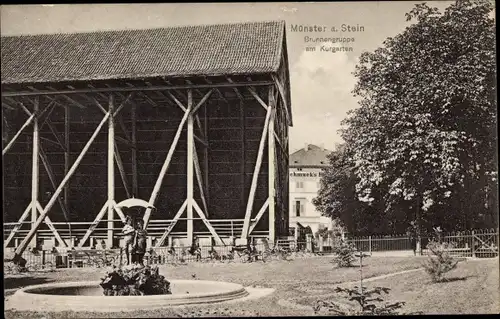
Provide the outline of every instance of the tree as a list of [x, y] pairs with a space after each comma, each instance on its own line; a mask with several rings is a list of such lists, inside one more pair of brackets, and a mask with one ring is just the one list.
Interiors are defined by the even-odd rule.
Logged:
[[328, 155], [329, 162], [329, 166], [324, 169], [321, 180], [321, 186], [317, 197], [313, 199], [313, 203], [318, 211], [323, 215], [339, 221], [346, 228], [349, 233], [359, 235], [386, 234], [392, 232], [397, 232], [397, 229], [404, 227], [404, 216], [390, 216], [385, 213], [383, 207], [380, 205], [383, 198], [382, 188], [377, 189], [378, 193], [375, 196], [380, 200], [372, 205], [358, 200], [355, 186], [359, 182], [359, 178], [355, 174], [354, 170], [355, 166], [351, 159], [353, 155], [348, 153], [348, 148], [344, 145], [339, 145], [336, 150]]
[[[341, 133], [346, 145], [352, 177], [343, 179], [343, 183], [355, 183], [356, 198], [386, 216], [399, 216], [400, 220], [416, 219], [421, 227], [429, 229], [437, 223], [447, 230], [498, 225], [497, 182], [496, 89], [495, 24], [491, 16], [493, 5], [487, 1], [459, 0], [441, 12], [424, 4], [419, 4], [407, 14], [407, 21], [416, 21], [398, 35], [383, 42], [383, 46], [372, 52], [366, 52], [361, 55], [354, 73], [358, 80], [353, 93], [360, 101], [360, 107], [350, 112], [344, 121]], [[341, 182], [328, 180], [330, 176], [325, 176], [324, 183], [331, 184], [320, 191], [320, 197], [327, 197], [332, 188], [340, 187]], [[324, 199], [317, 203], [327, 212], [329, 206], [346, 205], [345, 198], [338, 198], [328, 205]], [[332, 167], [338, 174], [342, 171]]]

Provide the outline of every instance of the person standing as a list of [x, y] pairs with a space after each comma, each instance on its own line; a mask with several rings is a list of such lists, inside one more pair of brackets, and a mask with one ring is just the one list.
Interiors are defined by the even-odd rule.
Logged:
[[417, 246], [417, 239], [418, 235], [417, 234], [417, 229], [416, 224], [413, 220], [412, 222], [411, 220], [410, 225], [407, 229], [407, 235], [409, 238], [412, 250], [413, 250], [415, 256], [416, 256]]
[[139, 264], [143, 265], [143, 261], [147, 246], [147, 232], [144, 228], [143, 230], [144, 225], [144, 221], [140, 218], [137, 222], [136, 227], [135, 234], [135, 246], [134, 253], [135, 257], [133, 261]]
[[126, 256], [127, 261], [127, 265], [129, 265], [131, 261], [130, 259], [133, 245], [134, 245], [135, 231], [134, 227], [132, 225], [132, 218], [129, 216], [127, 216], [125, 221], [125, 225], [123, 229], [122, 230], [122, 234], [124, 237], [124, 248]]

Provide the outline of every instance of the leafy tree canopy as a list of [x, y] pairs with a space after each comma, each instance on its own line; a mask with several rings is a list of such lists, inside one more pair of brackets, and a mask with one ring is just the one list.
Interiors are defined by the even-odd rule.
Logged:
[[358, 80], [353, 93], [360, 101], [360, 107], [350, 112], [343, 122], [342, 134], [346, 150], [331, 156], [331, 166], [323, 179], [323, 186], [316, 201], [319, 209], [326, 215], [339, 216], [348, 214], [346, 206], [356, 206], [358, 213], [368, 218], [374, 214], [379, 216], [377, 225], [383, 224], [382, 218], [397, 218], [401, 221], [416, 219], [424, 226], [444, 225], [445, 229], [490, 226], [497, 221], [497, 167], [495, 23], [491, 16], [493, 5], [488, 1], [460, 0], [451, 5], [442, 12], [423, 3], [415, 6], [406, 16], [412, 24], [394, 38], [389, 38], [375, 51], [362, 53], [354, 74]]

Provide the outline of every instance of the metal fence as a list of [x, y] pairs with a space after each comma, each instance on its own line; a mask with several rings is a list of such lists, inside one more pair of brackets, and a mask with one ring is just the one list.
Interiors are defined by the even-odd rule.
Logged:
[[[123, 249], [109, 249], [105, 250], [95, 249], [58, 251], [54, 250], [25, 251], [22, 256], [27, 262], [26, 267], [30, 270], [36, 270], [52, 268], [83, 267], [103, 267], [127, 263]], [[498, 228], [490, 230], [475, 230], [441, 234], [441, 236], [429, 235], [421, 236], [415, 253], [424, 256], [427, 252], [426, 246], [432, 239], [450, 244], [449, 253], [454, 256], [467, 257], [498, 257], [499, 236]], [[180, 263], [242, 260], [246, 258], [245, 247], [239, 246], [235, 247], [229, 246], [202, 245], [197, 249], [184, 246], [163, 247], [150, 249], [144, 256], [144, 261], [148, 264], [175, 264]], [[370, 236], [358, 237], [348, 236], [344, 239], [355, 246], [357, 250], [370, 253], [399, 252], [405, 252], [412, 255], [413, 246], [409, 237], [405, 235], [390, 235], [386, 236]], [[291, 252], [299, 252], [327, 254], [332, 253], [333, 248], [343, 239], [338, 236], [325, 238], [315, 237], [309, 234], [304, 241], [297, 241], [292, 237], [278, 241], [276, 246]], [[268, 243], [262, 242], [249, 246], [254, 253], [262, 253], [272, 249]], [[13, 252], [13, 249], [6, 249], [3, 256], [8, 259]]]
[[357, 237], [348, 237], [346, 241], [353, 244], [357, 250], [371, 253], [378, 252], [411, 251], [415, 248], [416, 255], [425, 255], [428, 251], [426, 248], [428, 243], [432, 240], [438, 241], [449, 244], [448, 252], [452, 255], [464, 257], [493, 257], [498, 256], [499, 238], [499, 233], [498, 229], [491, 229], [487, 230], [476, 230], [460, 231], [438, 235], [434, 234], [428, 234], [421, 236], [412, 244], [412, 239], [406, 235], [373, 236]]

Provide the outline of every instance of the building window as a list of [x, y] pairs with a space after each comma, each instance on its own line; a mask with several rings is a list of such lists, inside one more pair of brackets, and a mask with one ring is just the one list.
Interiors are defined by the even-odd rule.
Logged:
[[294, 209], [296, 218], [297, 217], [299, 217], [304, 214], [304, 205], [303, 200], [296, 200], [294, 204]]
[[296, 187], [297, 189], [301, 189], [305, 186], [304, 185], [302, 181], [297, 181], [296, 183]]

